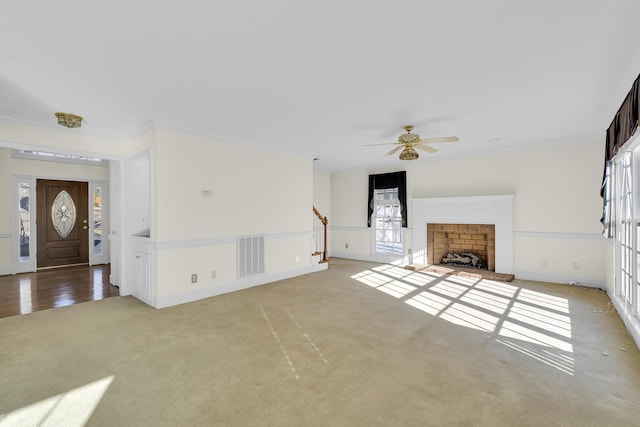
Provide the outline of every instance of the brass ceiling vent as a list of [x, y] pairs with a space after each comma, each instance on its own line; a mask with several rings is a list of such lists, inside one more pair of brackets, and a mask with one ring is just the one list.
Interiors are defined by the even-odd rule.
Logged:
[[58, 112], [54, 114], [58, 120], [58, 124], [70, 128], [77, 128], [81, 127], [81, 122], [82, 124], [83, 117], [74, 114], [61, 112]]

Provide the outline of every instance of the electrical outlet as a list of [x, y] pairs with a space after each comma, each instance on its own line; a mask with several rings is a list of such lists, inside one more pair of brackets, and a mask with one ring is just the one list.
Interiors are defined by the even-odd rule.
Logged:
[[579, 270], [580, 268], [580, 264], [578, 262], [574, 262], [573, 265], [573, 269], [575, 270]]
[[297, 255], [295, 259], [297, 264], [298, 263], [300, 262], [300, 257], [298, 256]]
[[196, 283], [198, 280], [197, 274], [192, 274], [191, 277], [191, 283]]
[[408, 254], [412, 254], [412, 250], [410, 247], [408, 250]]
[[349, 249], [349, 244], [347, 243], [345, 243], [345, 249]]
[[541, 266], [544, 268], [548, 268], [548, 260], [544, 259], [541, 262]]

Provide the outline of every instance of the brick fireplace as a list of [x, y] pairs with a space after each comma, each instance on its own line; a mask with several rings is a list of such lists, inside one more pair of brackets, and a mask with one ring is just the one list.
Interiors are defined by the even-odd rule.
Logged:
[[443, 258], [449, 253], [472, 253], [479, 257], [486, 269], [490, 271], [495, 271], [495, 225], [491, 224], [449, 224], [427, 223], [427, 264], [433, 265], [442, 263]]
[[[407, 262], [418, 265], [441, 264], [443, 255], [435, 254], [436, 249], [435, 244], [429, 237], [438, 233], [451, 234], [452, 245], [458, 245], [465, 253], [471, 246], [470, 253], [476, 251], [482, 253], [481, 242], [486, 241], [486, 265], [496, 273], [513, 274], [514, 266], [514, 234], [513, 225], [514, 195], [493, 195], [489, 196], [473, 196], [422, 198], [412, 199], [413, 206], [411, 219], [412, 229], [411, 239], [412, 251]], [[443, 249], [440, 245], [450, 245], [449, 241], [446, 243], [439, 241], [437, 249]], [[441, 228], [436, 231], [433, 226]], [[440, 239], [444, 234], [438, 234]], [[490, 236], [493, 228], [493, 237]]]

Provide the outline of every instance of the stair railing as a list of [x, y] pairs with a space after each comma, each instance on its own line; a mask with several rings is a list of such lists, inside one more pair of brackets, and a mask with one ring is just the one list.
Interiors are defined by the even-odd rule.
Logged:
[[327, 247], [327, 229], [328, 221], [327, 217], [322, 215], [314, 205], [313, 209], [314, 215], [314, 240], [315, 242], [314, 255], [321, 254], [322, 256], [321, 262], [328, 262]]

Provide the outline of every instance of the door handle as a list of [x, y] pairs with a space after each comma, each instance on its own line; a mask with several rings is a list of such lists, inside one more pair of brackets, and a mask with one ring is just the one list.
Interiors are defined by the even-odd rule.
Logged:
[[89, 227], [85, 225], [84, 227], [83, 225], [83, 229], [85, 229], [85, 230], [89, 228]]

